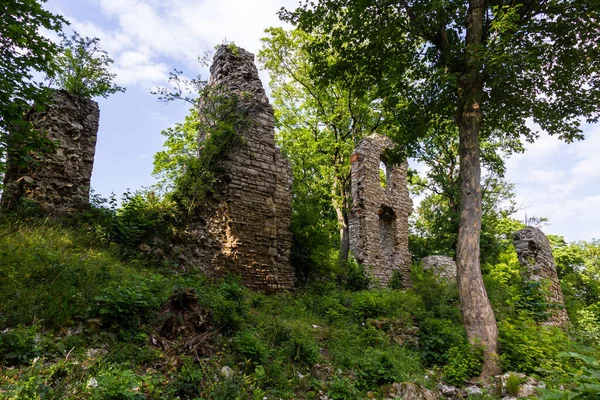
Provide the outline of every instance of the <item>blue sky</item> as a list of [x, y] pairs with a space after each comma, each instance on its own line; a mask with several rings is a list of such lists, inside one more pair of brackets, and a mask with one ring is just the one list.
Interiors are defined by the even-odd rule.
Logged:
[[[162, 104], [149, 91], [158, 85], [165, 85], [170, 70], [177, 67], [190, 76], [200, 73], [207, 78], [208, 71], [202, 69], [196, 58], [226, 39], [254, 53], [258, 52], [264, 29], [271, 26], [282, 26], [275, 13], [282, 7], [294, 8], [299, 0], [49, 0], [45, 7], [64, 16], [72, 23], [71, 27], [83, 35], [98, 37], [115, 62], [112, 69], [118, 75], [117, 83], [127, 87], [127, 93], [116, 94], [108, 99], [99, 99], [101, 114], [92, 185], [95, 191], [105, 196], [152, 185], [155, 181], [151, 175], [153, 155], [161, 149], [163, 141], [160, 131], [181, 121], [190, 107], [186, 104]], [[545, 232], [563, 235], [569, 240], [587, 240], [600, 237], [600, 125], [585, 126], [586, 141], [567, 145], [545, 134], [525, 152], [508, 160], [507, 179], [516, 185], [517, 202], [522, 207], [517, 216], [522, 219], [524, 215], [550, 218], [551, 225], [544, 228]], [[267, 74], [262, 71], [263, 84], [268, 85]]]

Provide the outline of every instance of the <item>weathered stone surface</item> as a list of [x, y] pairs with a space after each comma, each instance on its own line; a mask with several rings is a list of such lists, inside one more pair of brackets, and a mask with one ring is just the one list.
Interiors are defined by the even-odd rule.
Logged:
[[393, 399], [412, 400], [434, 400], [438, 398], [436, 394], [428, 389], [416, 383], [410, 382], [403, 382], [401, 383], [393, 383], [388, 396]]
[[[189, 227], [185, 256], [186, 263], [201, 268], [210, 274], [222, 275], [229, 274], [239, 275], [246, 286], [259, 291], [274, 292], [294, 289], [294, 272], [289, 261], [292, 237], [290, 229], [292, 209], [292, 174], [290, 164], [275, 146], [274, 132], [274, 113], [262, 86], [252, 54], [241, 48], [234, 50], [222, 45], [215, 54], [211, 70], [210, 86], [238, 95], [241, 106], [247, 110], [249, 124], [238, 133], [242, 139], [242, 144], [236, 146], [225, 155], [222, 174], [218, 179], [216, 202], [201, 213], [197, 223]], [[205, 137], [200, 132], [200, 141]]]
[[[537, 393], [536, 389], [541, 387], [539, 382], [533, 377], [529, 377], [522, 373], [508, 372], [502, 375], [498, 375], [494, 377], [496, 395], [501, 396], [504, 398], [513, 399], [529, 397], [534, 397]], [[509, 393], [507, 382], [512, 375], [512, 379], [517, 379], [521, 382], [516, 393]]]
[[412, 211], [412, 204], [407, 187], [407, 162], [397, 165], [386, 165], [386, 188], [380, 185], [380, 170], [381, 158], [385, 150], [393, 148], [394, 144], [385, 136], [374, 134], [359, 142], [351, 159], [351, 188], [353, 204], [349, 219], [349, 232], [350, 248], [357, 260], [367, 268], [369, 274], [382, 286], [388, 285], [394, 271], [399, 271], [406, 287], [410, 286], [410, 270], [411, 256], [408, 250], [408, 217]]
[[520, 263], [527, 268], [528, 274], [528, 278], [535, 281], [542, 280], [547, 280], [549, 285], [548, 290], [548, 300], [550, 316], [547, 325], [562, 326], [569, 322], [568, 315], [564, 306], [564, 300], [549, 240], [540, 229], [533, 227], [528, 227], [512, 235], [514, 244], [518, 257]]
[[433, 255], [425, 257], [421, 260], [423, 268], [426, 270], [432, 270], [436, 276], [441, 278], [450, 283], [456, 283], [456, 279], [457, 269], [455, 261], [451, 258], [447, 256], [437, 255]]
[[65, 215], [83, 207], [89, 203], [90, 184], [93, 166], [99, 121], [99, 108], [97, 102], [70, 94], [65, 91], [55, 91], [49, 104], [44, 112], [32, 112], [26, 116], [36, 129], [46, 134], [49, 139], [56, 142], [57, 146], [53, 153], [34, 155], [38, 162], [36, 168], [19, 166], [9, 155], [7, 162], [7, 169], [4, 179], [4, 188], [2, 203], [4, 207], [11, 208], [23, 197], [37, 201], [43, 210], [52, 215]]

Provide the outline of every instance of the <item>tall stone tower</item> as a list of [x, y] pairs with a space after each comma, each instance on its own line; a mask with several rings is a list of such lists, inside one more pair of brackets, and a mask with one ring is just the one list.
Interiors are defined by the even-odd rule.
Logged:
[[21, 198], [28, 198], [37, 201], [43, 211], [51, 215], [62, 215], [71, 213], [83, 207], [89, 203], [90, 186], [99, 121], [99, 107], [95, 101], [70, 94], [66, 91], [58, 90], [53, 93], [49, 104], [43, 112], [32, 111], [26, 116], [34, 128], [56, 143], [56, 148], [50, 153], [34, 154], [35, 162], [33, 166], [22, 166], [9, 154], [7, 161], [7, 169], [4, 179], [4, 190], [2, 196], [2, 206], [8, 208], [14, 207]]
[[408, 249], [408, 218], [412, 211], [412, 201], [407, 190], [407, 161], [397, 165], [389, 165], [382, 157], [385, 151], [394, 147], [390, 139], [382, 135], [374, 134], [360, 141], [351, 157], [351, 189], [353, 204], [349, 219], [349, 230], [350, 248], [357, 260], [366, 267], [368, 272], [380, 286], [387, 286], [394, 271], [400, 272], [405, 287], [410, 286], [410, 272], [411, 256]]
[[[207, 273], [214, 273], [218, 275], [233, 274], [240, 276], [244, 285], [250, 288], [265, 292], [275, 292], [294, 289], [294, 272], [290, 262], [292, 235], [290, 229], [292, 210], [292, 174], [290, 164], [275, 146], [274, 113], [263, 88], [254, 61], [254, 55], [243, 49], [221, 46], [214, 55], [209, 85], [220, 91], [226, 91], [237, 95], [241, 106], [246, 110], [248, 122], [238, 133], [242, 141], [227, 152], [223, 161], [223, 172], [219, 179], [216, 203], [203, 219], [205, 225], [196, 236], [204, 237], [199, 243], [205, 250], [194, 257], [199, 264], [209, 262], [204, 267]], [[201, 131], [200, 140], [205, 137]]]

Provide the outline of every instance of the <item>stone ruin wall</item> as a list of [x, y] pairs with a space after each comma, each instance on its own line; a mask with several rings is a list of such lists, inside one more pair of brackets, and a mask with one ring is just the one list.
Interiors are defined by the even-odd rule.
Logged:
[[457, 284], [457, 269], [456, 262], [450, 257], [442, 255], [433, 255], [422, 258], [421, 262], [424, 270], [431, 270], [436, 277], [441, 280], [449, 284]]
[[216, 203], [203, 212], [201, 218], [187, 230], [187, 254], [181, 255], [186, 263], [202, 269], [208, 274], [220, 276], [231, 274], [240, 276], [243, 284], [249, 288], [265, 292], [276, 292], [294, 289], [294, 271], [290, 263], [290, 253], [292, 238], [290, 228], [292, 212], [292, 173], [290, 164], [275, 146], [274, 113], [263, 88], [254, 61], [254, 55], [240, 48], [234, 50], [222, 45], [214, 55], [209, 85], [221, 90], [231, 91], [239, 96], [241, 105], [248, 111], [249, 125], [239, 133], [243, 143], [236, 146], [225, 155], [223, 173], [218, 179]]
[[535, 281], [542, 280], [547, 280], [549, 285], [548, 290], [548, 299], [550, 316], [546, 324], [554, 326], [562, 326], [569, 322], [568, 315], [564, 306], [564, 300], [549, 240], [540, 229], [533, 227], [528, 227], [517, 232], [513, 236], [514, 244], [520, 264], [526, 268], [528, 272], [527, 278]]
[[353, 204], [349, 219], [349, 231], [350, 249], [358, 261], [366, 267], [369, 274], [376, 280], [378, 285], [387, 286], [395, 270], [400, 272], [405, 287], [410, 287], [410, 274], [411, 256], [408, 249], [408, 218], [412, 211], [412, 201], [409, 195], [407, 185], [407, 173], [408, 165], [406, 161], [397, 166], [386, 165], [386, 188], [380, 185], [380, 164], [383, 153], [395, 146], [389, 138], [376, 134], [359, 141], [351, 158], [351, 189]]
[[4, 189], [2, 197], [2, 206], [8, 208], [14, 208], [21, 197], [36, 200], [44, 212], [56, 216], [69, 214], [89, 204], [90, 186], [99, 121], [99, 107], [95, 101], [79, 97], [58, 89], [53, 93], [51, 101], [43, 112], [30, 112], [27, 117], [34, 127], [58, 145], [51, 153], [37, 155], [37, 166], [28, 168], [19, 165], [9, 155], [4, 180]]

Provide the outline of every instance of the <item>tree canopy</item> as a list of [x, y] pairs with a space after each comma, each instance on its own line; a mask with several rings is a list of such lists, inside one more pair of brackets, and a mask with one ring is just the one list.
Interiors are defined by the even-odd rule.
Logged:
[[483, 376], [497, 373], [497, 326], [483, 283], [479, 259], [482, 210], [481, 201], [481, 140], [494, 137], [532, 141], [539, 135], [536, 126], [569, 142], [581, 138], [580, 121], [594, 122], [598, 120], [600, 99], [600, 4], [583, 0], [526, 1], [519, 3], [480, 0], [439, 2], [425, 0], [399, 1], [322, 0], [317, 2], [305, 2], [295, 11], [282, 10], [281, 17], [308, 32], [317, 32], [319, 39], [308, 47], [319, 76], [326, 81], [339, 76], [360, 76], [360, 85], [368, 88], [376, 86], [383, 101], [404, 123], [404, 139], [408, 142], [427, 135], [438, 121], [454, 121], [459, 131], [460, 177], [460, 220], [457, 244], [458, 280], [467, 335], [472, 343], [480, 343], [485, 347]]

